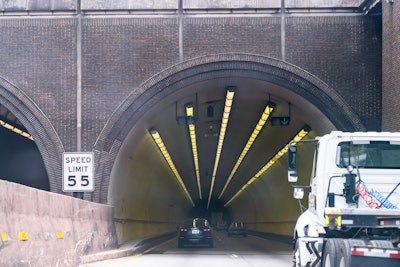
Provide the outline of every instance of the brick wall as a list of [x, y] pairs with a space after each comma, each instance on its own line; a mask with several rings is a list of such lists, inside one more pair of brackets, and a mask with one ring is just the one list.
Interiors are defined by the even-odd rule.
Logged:
[[[141, 94], [134, 89], [156, 74], [180, 62], [181, 58], [187, 60], [206, 55], [222, 53], [244, 53], [282, 59], [280, 16], [251, 15], [235, 16], [215, 16], [211, 15], [187, 16], [168, 15], [152, 16], [115, 16], [82, 16], [82, 150], [91, 151], [110, 116], [130, 93]], [[77, 53], [79, 46], [77, 40], [77, 17], [73, 15], [47, 16], [2, 17], [0, 21], [0, 57], [2, 61], [0, 68], [0, 76], [25, 93], [51, 123], [61, 141], [64, 151], [75, 151], [77, 147]], [[303, 16], [286, 18], [285, 47], [286, 61], [318, 77], [346, 99], [368, 130], [381, 130], [381, 86], [382, 82], [381, 43], [381, 18], [372, 16]], [[394, 92], [387, 92], [392, 88], [396, 88], [395, 74], [391, 76], [385, 95], [386, 102], [394, 101]], [[385, 114], [389, 117], [396, 113], [389, 110], [394, 104], [385, 105]], [[394, 36], [388, 28], [384, 34], [394, 40]], [[180, 18], [182, 23], [182, 45], [180, 48]], [[385, 119], [389, 124], [397, 120]], [[57, 161], [53, 167], [59, 169]], [[391, 49], [399, 49], [394, 44]]]
[[381, 18], [364, 16], [352, 17], [322, 17], [294, 17], [288, 18], [286, 37], [286, 60], [301, 67], [320, 78], [340, 94], [349, 104], [360, 117], [368, 130], [381, 130], [381, 81], [382, 77], [381, 70], [382, 66], [381, 47]]

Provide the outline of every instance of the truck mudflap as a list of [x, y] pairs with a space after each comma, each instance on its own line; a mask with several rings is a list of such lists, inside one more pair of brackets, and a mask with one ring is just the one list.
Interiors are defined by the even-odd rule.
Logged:
[[394, 248], [377, 248], [366, 246], [355, 246], [351, 248], [351, 256], [350, 267], [400, 267], [400, 249]]

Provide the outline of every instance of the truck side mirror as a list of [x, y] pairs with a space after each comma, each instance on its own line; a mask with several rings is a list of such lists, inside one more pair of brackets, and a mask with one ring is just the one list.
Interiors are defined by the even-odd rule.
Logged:
[[293, 198], [300, 200], [303, 199], [304, 195], [304, 188], [300, 187], [294, 187], [293, 190]]
[[311, 186], [300, 186], [294, 185], [293, 188], [293, 198], [300, 200], [303, 199], [306, 189], [309, 193], [311, 190]]
[[348, 173], [344, 175], [345, 177], [345, 181], [344, 185], [343, 194], [344, 195], [346, 199], [346, 203], [354, 203], [356, 202], [354, 198], [356, 195], [356, 183], [355, 179], [356, 175], [352, 173]]
[[297, 182], [298, 178], [297, 171], [297, 147], [295, 146], [289, 146], [288, 149], [288, 182], [293, 183], [293, 182]]

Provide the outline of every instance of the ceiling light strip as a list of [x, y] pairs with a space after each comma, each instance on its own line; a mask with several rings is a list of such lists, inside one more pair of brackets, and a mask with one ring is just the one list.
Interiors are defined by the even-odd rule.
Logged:
[[182, 189], [186, 195], [193, 207], [195, 206], [193, 201], [182, 179], [175, 166], [161, 137], [158, 131], [154, 130], [151, 130], [150, 133], [152, 136], [155, 142], [159, 148], [168, 164], [173, 172]]
[[268, 103], [263, 112], [257, 124], [252, 133], [239, 157], [226, 182], [223, 189], [219, 195], [219, 199], [220, 199], [226, 190], [232, 179], [238, 168], [249, 150], [255, 140], [265, 124], [268, 119], [274, 108], [274, 104]]
[[13, 132], [18, 134], [24, 137], [33, 141], [33, 137], [28, 133], [14, 126], [7, 123], [2, 120], [0, 120], [0, 125], [9, 130], [13, 131]]
[[235, 88], [233, 87], [228, 87], [228, 89], [226, 95], [225, 104], [220, 131], [215, 160], [214, 167], [212, 175], [211, 183], [208, 200], [207, 207], [208, 210], [210, 203], [214, 186], [216, 174], [218, 167], [225, 135], [228, 122], [235, 92]]
[[250, 185], [257, 179], [266, 171], [281, 157], [288, 151], [288, 148], [289, 144], [294, 145], [306, 136], [310, 130], [311, 129], [307, 126], [304, 127], [299, 131], [293, 139], [289, 142], [263, 167], [244, 185], [242, 187], [231, 199], [224, 204], [225, 208], [228, 205], [241, 193]]
[[190, 105], [186, 107], [186, 116], [190, 118], [190, 122], [188, 125], [190, 138], [191, 142], [193, 158], [194, 162], [196, 178], [197, 182], [199, 197], [202, 200], [201, 184], [199, 168], [198, 157], [197, 143], [196, 138], [196, 134], [194, 120], [194, 114], [193, 107], [194, 106]]

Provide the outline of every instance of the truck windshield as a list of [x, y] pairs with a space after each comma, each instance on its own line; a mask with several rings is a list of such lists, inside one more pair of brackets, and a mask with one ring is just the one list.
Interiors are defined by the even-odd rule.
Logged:
[[350, 165], [361, 168], [375, 168], [380, 169], [387, 168], [391, 168], [395, 169], [400, 168], [400, 142], [378, 141], [371, 141], [369, 142], [356, 143], [350, 142], [342, 142], [338, 144], [336, 156], [336, 165], [341, 168], [345, 168]]

